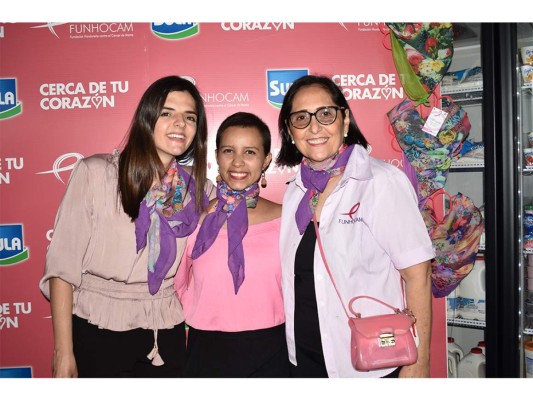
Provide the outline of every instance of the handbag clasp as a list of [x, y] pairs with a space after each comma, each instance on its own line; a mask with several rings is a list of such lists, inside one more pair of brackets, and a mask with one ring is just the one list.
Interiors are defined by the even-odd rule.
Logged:
[[382, 333], [378, 338], [378, 343], [379, 347], [391, 347], [396, 345], [395, 341], [395, 337], [394, 333]]

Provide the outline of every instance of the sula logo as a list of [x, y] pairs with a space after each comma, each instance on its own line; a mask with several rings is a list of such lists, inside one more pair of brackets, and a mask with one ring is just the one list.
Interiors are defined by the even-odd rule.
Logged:
[[16, 116], [22, 112], [22, 104], [17, 97], [17, 82], [16, 78], [0, 78], [0, 120], [7, 119]]
[[178, 40], [188, 38], [192, 36], [197, 35], [200, 31], [198, 23], [192, 23], [151, 23], [151, 29], [153, 34], [163, 39], [172, 40]]
[[0, 225], [0, 266], [10, 266], [24, 261], [29, 258], [29, 249], [24, 245], [23, 228], [23, 224], [11, 224], [9, 225]]

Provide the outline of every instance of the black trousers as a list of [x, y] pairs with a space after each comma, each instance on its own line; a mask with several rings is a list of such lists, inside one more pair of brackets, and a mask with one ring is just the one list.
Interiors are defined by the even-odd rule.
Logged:
[[289, 363], [285, 333], [285, 323], [272, 328], [261, 329], [253, 331], [229, 332], [199, 330], [189, 326], [188, 340], [186, 356], [185, 377], [214, 378], [278, 378], [289, 377]]
[[387, 375], [386, 375], [381, 378], [399, 378], [400, 369], [402, 368], [398, 368], [396, 369]]
[[97, 377], [101, 378], [110, 377], [116, 378], [125, 377], [182, 377], [185, 355], [185, 323], [180, 324], [171, 329], [158, 329], [158, 344], [159, 352], [165, 364], [161, 366], [153, 366], [147, 356], [154, 346], [154, 331], [140, 328], [119, 332], [99, 328], [86, 320], [73, 315], [73, 333], [74, 353], [77, 365], [79, 377]]
[[[319, 362], [314, 361], [309, 359], [308, 355], [297, 354], [298, 363], [298, 367], [291, 364], [291, 377], [296, 378], [328, 378], [327, 371], [324, 365]], [[380, 378], [399, 378], [400, 368], [397, 368], [387, 375]]]

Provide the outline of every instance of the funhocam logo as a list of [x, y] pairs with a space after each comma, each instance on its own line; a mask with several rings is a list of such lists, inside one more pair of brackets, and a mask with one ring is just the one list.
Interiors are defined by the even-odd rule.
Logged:
[[22, 112], [22, 104], [17, 98], [17, 85], [16, 78], [0, 78], [0, 120], [10, 118], [16, 116]]
[[164, 39], [171, 40], [178, 40], [188, 38], [195, 35], [199, 33], [199, 23], [152, 23], [151, 28], [152, 32], [157, 36]]
[[291, 69], [289, 70], [267, 70], [267, 101], [273, 106], [277, 108], [281, 108], [284, 97], [292, 83], [299, 78], [309, 74], [309, 69]]
[[24, 247], [23, 230], [21, 224], [14, 224], [10, 225], [0, 225], [0, 266], [8, 266], [25, 261], [29, 258], [29, 250]]

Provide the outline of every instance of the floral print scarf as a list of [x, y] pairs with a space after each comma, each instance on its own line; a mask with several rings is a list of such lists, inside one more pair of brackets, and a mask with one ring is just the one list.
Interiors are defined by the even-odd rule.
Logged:
[[466, 112], [460, 107], [452, 102], [446, 111], [448, 115], [436, 137], [422, 130], [425, 122], [415, 107], [414, 103], [407, 98], [387, 113], [391, 125], [399, 145], [415, 171], [418, 182], [418, 191], [419, 207], [423, 206], [428, 197], [438, 190], [444, 187], [453, 156], [459, 157], [458, 153], [462, 144], [468, 136], [471, 126]]
[[449, 209], [441, 221], [436, 220], [434, 209], [430, 207], [428, 201], [421, 211], [434, 247], [436, 255], [432, 262], [432, 292], [435, 297], [443, 297], [449, 295], [473, 269], [479, 247], [480, 239], [484, 229], [484, 222], [480, 211], [468, 196], [458, 193], [449, 200]]
[[409, 98], [416, 102], [416, 105], [422, 104], [429, 105], [429, 97], [437, 85], [441, 82], [451, 63], [454, 50], [453, 45], [452, 23], [386, 23], [391, 31], [391, 42], [394, 62], [404, 88]]
[[[175, 261], [177, 249], [176, 239], [188, 236], [195, 230], [201, 213], [196, 209], [195, 198], [195, 181], [176, 160], [173, 160], [162, 179], [148, 191], [139, 208], [139, 214], [135, 221], [136, 246], [138, 252], [148, 244], [148, 286], [150, 294], [156, 294], [170, 268]], [[206, 208], [209, 201], [207, 196], [204, 192], [203, 204]], [[190, 197], [190, 201], [184, 205], [187, 193]]]

